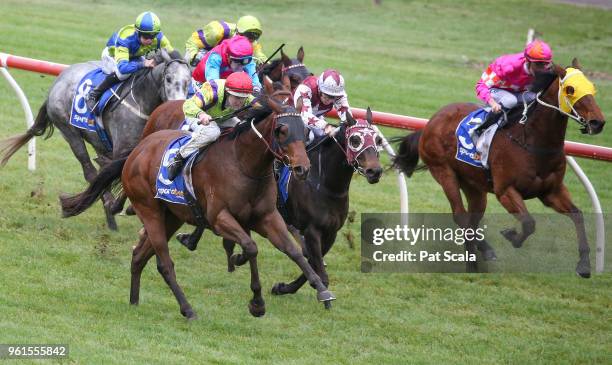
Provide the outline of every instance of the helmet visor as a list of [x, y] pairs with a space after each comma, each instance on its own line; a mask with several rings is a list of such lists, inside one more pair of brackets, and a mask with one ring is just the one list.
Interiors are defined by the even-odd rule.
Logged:
[[230, 57], [230, 62], [232, 63], [236, 63], [241, 65], [244, 66], [248, 65], [252, 60], [252, 57], [249, 56], [249, 57], [238, 58], [234, 57]]

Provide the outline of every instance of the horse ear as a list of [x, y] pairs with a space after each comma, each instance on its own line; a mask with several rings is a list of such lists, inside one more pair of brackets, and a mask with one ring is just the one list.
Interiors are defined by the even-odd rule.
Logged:
[[286, 55], [282, 49], [281, 50], [281, 58], [282, 62], [285, 67], [291, 66], [291, 59]]
[[354, 126], [357, 122], [353, 117], [349, 110], [346, 113], [346, 117], [347, 125], [350, 126]]
[[281, 79], [283, 85], [286, 90], [291, 90], [291, 82], [289, 76], [285, 74], [284, 76], [283, 74], [282, 81]]
[[270, 71], [269, 75], [272, 80], [280, 80], [282, 76], [282, 72], [283, 64], [282, 62], [278, 62], [276, 66]]
[[572, 67], [577, 69], [581, 69], [582, 68], [577, 58], [573, 58], [572, 63]]
[[304, 57], [305, 56], [304, 53], [303, 46], [301, 46], [298, 51], [296, 56], [297, 60], [301, 63], [303, 63]]
[[369, 106], [367, 108], [366, 115], [366, 119], [370, 125], [371, 123], [372, 125], [372, 112]]
[[269, 95], [273, 94], [274, 92], [273, 83], [271, 79], [267, 75], [265, 76], [264, 77], [264, 89], [266, 94]]

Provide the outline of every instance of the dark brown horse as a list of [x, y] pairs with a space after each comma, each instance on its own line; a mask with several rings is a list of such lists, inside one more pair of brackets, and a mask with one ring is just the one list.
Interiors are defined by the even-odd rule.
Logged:
[[[371, 125], [371, 112], [369, 108], [365, 120], [355, 120], [347, 113], [347, 123], [341, 125], [333, 137], [327, 136], [318, 141], [314, 141], [308, 149], [308, 155], [312, 164], [311, 172], [306, 180], [289, 179], [287, 200], [285, 204], [286, 212], [285, 222], [293, 229], [297, 229], [295, 236], [301, 241], [299, 234], [303, 235], [305, 250], [308, 254], [309, 263], [321, 278], [324, 284], [328, 287], [329, 281], [323, 259], [335, 242], [337, 233], [343, 226], [348, 214], [349, 206], [349, 189], [352, 178], [356, 172], [364, 176], [370, 184], [378, 183], [383, 170], [379, 161], [378, 148], [380, 141]], [[273, 287], [272, 294], [292, 294], [298, 291], [306, 281], [306, 277], [302, 275], [289, 284], [279, 283]], [[229, 258], [233, 250], [234, 243], [223, 242]], [[228, 269], [232, 271], [231, 265]]]
[[268, 76], [273, 82], [284, 82], [290, 89], [293, 92], [302, 81], [309, 76], [313, 75], [303, 63], [305, 54], [304, 53], [303, 47], [300, 47], [297, 53], [296, 58], [292, 59], [287, 56], [281, 48], [281, 58], [273, 60], [269, 64], [265, 65], [259, 74], [260, 80], [264, 80], [264, 76]]
[[[535, 232], [535, 221], [526, 208], [524, 199], [538, 198], [547, 206], [560, 213], [568, 215], [575, 224], [580, 258], [575, 271], [582, 277], [590, 277], [589, 250], [582, 213], [573, 203], [568, 190], [563, 182], [566, 166], [564, 144], [568, 115], [580, 124], [584, 133], [595, 134], [602, 132], [604, 124], [604, 117], [592, 94], [585, 90], [584, 84], [593, 86], [578, 70], [567, 69], [573, 73], [566, 78], [566, 70], [556, 65], [551, 73], [537, 74], [532, 91], [540, 93], [539, 97], [529, 109], [527, 123], [512, 123], [497, 132], [492, 142], [489, 154], [489, 172], [454, 159], [457, 149], [455, 131], [459, 122], [467, 115], [480, 107], [474, 104], [460, 103], [447, 105], [433, 115], [423, 131], [406, 136], [401, 143], [394, 164], [409, 176], [415, 171], [420, 156], [437, 182], [441, 185], [451, 206], [455, 221], [459, 226], [476, 228], [485, 213], [488, 192], [494, 194], [505, 209], [519, 220], [522, 226], [521, 232], [514, 229], [507, 229], [501, 232], [515, 247], [520, 247], [528, 236]], [[570, 96], [584, 95], [574, 103], [571, 115], [560, 111], [559, 103], [566, 103], [565, 97], [559, 97], [559, 88]], [[486, 241], [480, 241], [477, 246], [486, 259], [495, 259], [495, 253]], [[468, 204], [467, 212], [464, 206], [460, 191], [464, 191]], [[574, 84], [575, 77], [581, 78], [584, 82]], [[572, 67], [579, 69], [578, 63], [574, 59]]]
[[[251, 315], [260, 316], [265, 313], [265, 304], [261, 292], [257, 266], [257, 245], [250, 235], [252, 229], [267, 238], [280, 250], [286, 254], [299, 266], [318, 293], [319, 301], [330, 301], [334, 298], [310, 266], [293, 240], [276, 208], [276, 190], [272, 173], [273, 158], [279, 153], [271, 150], [270, 146], [274, 140], [280, 152], [286, 155], [292, 166], [307, 172], [310, 166], [304, 147], [305, 135], [301, 119], [293, 108], [280, 105], [268, 98], [267, 103], [272, 110], [252, 109], [252, 122], [243, 123], [231, 133], [210, 146], [202, 162], [194, 166], [192, 175], [197, 200], [204, 213], [205, 225], [224, 238], [236, 241], [242, 246], [243, 253], [234, 257], [239, 265], [249, 261], [251, 269], [251, 289], [254, 295], [248, 306]], [[85, 192], [70, 198], [61, 199], [64, 217], [78, 214], [94, 203], [97, 197], [121, 175], [123, 188], [144, 225], [144, 231], [133, 253], [130, 302], [138, 305], [141, 273], [148, 260], [155, 254], [158, 260], [158, 270], [173, 292], [180, 306], [180, 312], [189, 319], [197, 317], [176, 280], [173, 263], [168, 252], [168, 240], [184, 222], [195, 225], [200, 224], [187, 206], [173, 204], [155, 198], [156, 191], [155, 183], [165, 146], [185, 132], [173, 130], [165, 130], [151, 134], [141, 141], [127, 159], [115, 161], [102, 170], [96, 179]]]

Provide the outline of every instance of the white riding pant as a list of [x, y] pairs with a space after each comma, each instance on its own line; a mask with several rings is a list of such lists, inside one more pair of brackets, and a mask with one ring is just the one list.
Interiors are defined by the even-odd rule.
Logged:
[[200, 121], [196, 118], [187, 118], [190, 127], [192, 139], [188, 143], [181, 147], [179, 151], [181, 156], [186, 157], [213, 142], [219, 138], [221, 131], [216, 122], [211, 122], [207, 125], [202, 125], [198, 123]]
[[530, 91], [519, 92], [515, 92], [503, 89], [493, 88], [490, 91], [491, 97], [498, 103], [508, 110], [514, 108], [519, 102], [523, 103], [523, 94], [526, 103], [529, 103], [535, 99], [536, 94]]

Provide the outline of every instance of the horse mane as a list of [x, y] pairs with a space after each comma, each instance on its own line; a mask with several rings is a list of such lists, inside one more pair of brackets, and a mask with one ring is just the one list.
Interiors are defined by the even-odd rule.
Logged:
[[269, 61], [266, 65], [265, 64], [260, 72], [263, 75], [269, 75], [271, 71], [279, 65], [282, 61], [281, 59], [276, 59]]
[[530, 91], [537, 93], [542, 92], [548, 89], [548, 88], [557, 77], [560, 77], [556, 71], [548, 71], [546, 72], [539, 72], [535, 74], [535, 79], [530, 89]]
[[253, 120], [253, 124], [256, 125], [267, 118], [272, 113], [272, 109], [268, 105], [266, 97], [259, 97], [252, 101], [253, 106], [245, 112], [241, 118], [243, 122], [235, 126], [231, 132], [226, 136], [227, 139], [232, 140], [236, 138], [245, 132], [251, 129], [251, 120]]

